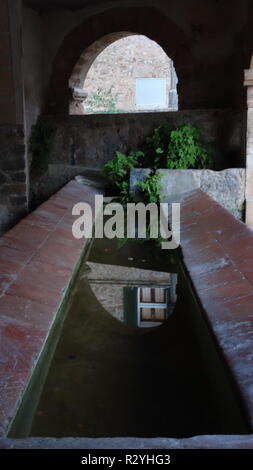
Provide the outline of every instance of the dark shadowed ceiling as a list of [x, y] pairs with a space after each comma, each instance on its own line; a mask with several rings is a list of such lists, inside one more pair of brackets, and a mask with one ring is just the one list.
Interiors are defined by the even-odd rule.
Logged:
[[52, 10], [63, 7], [64, 8], [68, 8], [73, 10], [75, 9], [79, 9], [87, 6], [88, 4], [89, 6], [103, 2], [101, 3], [105, 3], [109, 0], [23, 0], [23, 4], [28, 7], [30, 7], [37, 10], [42, 12], [45, 11]]

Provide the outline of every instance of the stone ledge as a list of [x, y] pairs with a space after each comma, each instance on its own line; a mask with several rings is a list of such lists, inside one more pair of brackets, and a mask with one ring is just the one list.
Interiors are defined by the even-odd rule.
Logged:
[[93, 207], [95, 193], [94, 189], [83, 186], [75, 182], [71, 182], [15, 226], [0, 239], [0, 355], [1, 359], [0, 366], [0, 435], [6, 435], [15, 416], [42, 352], [49, 334], [54, 324], [81, 256], [88, 241], [74, 239], [72, 235], [72, 224], [74, 220], [72, 213], [72, 206], [78, 202], [89, 202]]
[[252, 367], [253, 355], [253, 250], [253, 232], [243, 223], [235, 219], [231, 214], [204, 192], [200, 190], [195, 190], [181, 198], [181, 245], [183, 260], [196, 292], [221, 351], [234, 377], [245, 403], [247, 411], [253, 427], [253, 371]]
[[146, 439], [138, 438], [100, 438], [96, 439], [88, 438], [64, 438], [60, 439], [50, 438], [7, 439], [0, 439], [0, 449], [8, 449], [12, 450], [17, 449], [70, 449], [74, 450], [105, 449], [162, 449], [166, 450], [183, 449], [253, 449], [253, 435], [228, 436], [223, 435], [219, 436], [199, 436], [187, 439], [179, 439], [157, 438]]

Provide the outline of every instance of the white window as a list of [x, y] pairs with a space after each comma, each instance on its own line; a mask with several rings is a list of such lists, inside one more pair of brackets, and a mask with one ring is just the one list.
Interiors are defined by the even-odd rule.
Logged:
[[167, 90], [167, 83], [166, 78], [140, 78], [136, 80], [136, 105], [139, 107], [168, 107]]

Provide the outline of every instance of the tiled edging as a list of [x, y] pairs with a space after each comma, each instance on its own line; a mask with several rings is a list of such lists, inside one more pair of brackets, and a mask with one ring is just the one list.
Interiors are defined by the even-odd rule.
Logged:
[[193, 287], [212, 330], [220, 351], [231, 371], [245, 404], [252, 425], [253, 427], [253, 232], [243, 223], [237, 220], [209, 196], [201, 190], [196, 190], [183, 197], [181, 203], [181, 246], [183, 261], [192, 282]]
[[[73, 205], [79, 202], [88, 202], [94, 207], [95, 190], [81, 185], [75, 182], [71, 182], [18, 224], [0, 239], [0, 423], [0, 436], [5, 436], [13, 426], [13, 422], [18, 410], [21, 410], [27, 400], [31, 407], [35, 405], [39, 395], [38, 384], [45, 374], [45, 363], [43, 373], [39, 366], [45, 362], [42, 354], [52, 355], [54, 347], [50, 343], [53, 334], [55, 343], [64, 319], [65, 307], [72, 281], [89, 246], [88, 240], [76, 240], [72, 235], [72, 224], [74, 220], [72, 213]], [[33, 396], [27, 392], [32, 383], [31, 378], [37, 375], [36, 387], [30, 390]]]

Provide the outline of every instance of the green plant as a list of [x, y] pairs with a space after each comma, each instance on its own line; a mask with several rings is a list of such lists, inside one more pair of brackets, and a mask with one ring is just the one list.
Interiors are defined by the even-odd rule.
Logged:
[[100, 88], [98, 88], [97, 92], [93, 92], [85, 102], [86, 112], [90, 114], [115, 114], [121, 112], [117, 108], [117, 99], [118, 95], [114, 95], [112, 89], [114, 88], [112, 87], [108, 90], [103, 90]]
[[201, 130], [189, 124], [185, 124], [172, 131], [170, 126], [165, 123], [155, 129], [153, 135], [147, 138], [144, 162], [144, 166], [154, 169], [162, 168], [175, 169], [200, 169], [209, 168], [213, 165], [211, 154], [204, 144], [202, 138]]
[[128, 181], [122, 181], [117, 183], [117, 187], [119, 188], [120, 194], [120, 202], [122, 205], [126, 205], [128, 203], [132, 202], [132, 197], [130, 193], [129, 183], [129, 179]]
[[46, 170], [49, 162], [50, 155], [53, 149], [54, 145], [54, 140], [55, 128], [50, 122], [40, 119], [39, 119], [37, 123], [33, 128], [29, 143], [29, 149], [32, 155], [31, 171], [40, 173]]
[[146, 203], [159, 201], [161, 186], [161, 174], [156, 174], [156, 170], [160, 168], [177, 169], [194, 169], [209, 168], [213, 165], [210, 151], [206, 148], [202, 141], [202, 137], [200, 129], [194, 127], [190, 124], [186, 124], [179, 127], [175, 130], [171, 130], [168, 124], [165, 123], [155, 129], [152, 135], [147, 138], [145, 152], [133, 152], [128, 155], [117, 152], [115, 158], [111, 160], [104, 166], [103, 170], [107, 177], [111, 190], [119, 193], [122, 203], [125, 204], [132, 201], [129, 189], [129, 177], [132, 168], [146, 167], [151, 168], [152, 172], [145, 182], [139, 184], [143, 198]]
[[168, 124], [164, 123], [155, 129], [152, 135], [146, 139], [146, 144], [144, 166], [148, 168], [156, 169], [161, 168], [166, 168], [167, 163], [168, 147], [170, 141], [171, 129]]
[[139, 159], [145, 155], [141, 152], [133, 152], [128, 155], [126, 155], [120, 152], [116, 152], [116, 156], [111, 160], [106, 163], [103, 168], [103, 171], [106, 175], [108, 179], [111, 184], [116, 185], [121, 182], [126, 180], [130, 173], [131, 169], [139, 165]]
[[203, 169], [212, 166], [212, 160], [210, 152], [203, 144], [202, 139], [201, 131], [197, 128], [189, 124], [186, 124], [171, 132], [171, 139], [168, 146], [167, 167], [169, 169]]
[[161, 183], [162, 173], [152, 173], [152, 174], [148, 176], [144, 182], [140, 182], [139, 185], [142, 195], [143, 202], [147, 204], [152, 203], [158, 203], [161, 197]]

